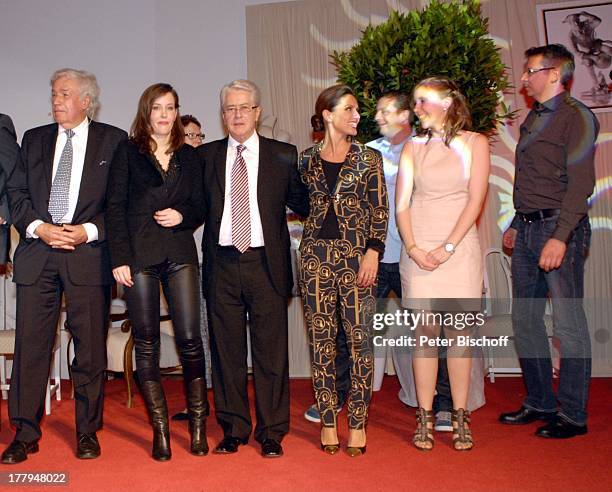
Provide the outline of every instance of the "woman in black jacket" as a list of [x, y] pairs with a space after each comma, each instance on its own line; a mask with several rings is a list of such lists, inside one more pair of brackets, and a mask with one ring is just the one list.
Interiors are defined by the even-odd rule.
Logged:
[[204, 214], [201, 165], [196, 150], [183, 143], [183, 128], [180, 120], [178, 95], [169, 84], [159, 83], [146, 88], [141, 97], [129, 140], [119, 147], [112, 163], [108, 186], [106, 222], [114, 279], [126, 288], [126, 299], [134, 334], [137, 366], [143, 396], [151, 418], [154, 431], [152, 457], [163, 462], [171, 458], [167, 404], [161, 383], [159, 364], [160, 350], [160, 281], [168, 303], [187, 389], [188, 410], [192, 454], [205, 455], [208, 451], [205, 428], [205, 420], [208, 410], [205, 381], [205, 361], [200, 331], [198, 260], [193, 232], [203, 221]]

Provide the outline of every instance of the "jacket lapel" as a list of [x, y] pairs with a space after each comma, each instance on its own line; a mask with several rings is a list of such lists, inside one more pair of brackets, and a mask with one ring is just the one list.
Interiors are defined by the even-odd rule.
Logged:
[[44, 172], [48, 195], [50, 196], [52, 181], [53, 162], [54, 162], [55, 147], [57, 139], [59, 126], [57, 124], [49, 125], [49, 131], [44, 135], [42, 143], [42, 155], [44, 160], [43, 164]]
[[257, 191], [257, 200], [260, 216], [262, 219], [262, 228], [264, 224], [264, 217], [267, 217], [264, 207], [266, 203], [266, 180], [268, 183], [273, 176], [271, 159], [272, 157], [272, 152], [270, 148], [270, 141], [266, 138], [258, 134], [259, 142], [258, 168]]
[[[96, 182], [99, 174], [95, 171], [100, 162], [99, 158], [102, 147], [102, 133], [99, 126], [94, 121], [90, 121], [88, 132], [86, 152], [85, 154], [83, 171], [80, 185], [78, 198], [73, 218], [73, 222], [78, 216], [83, 206], [83, 200], [82, 196], [91, 188], [100, 185]], [[107, 167], [111, 163], [106, 163]]]
[[225, 196], [225, 192], [226, 186], [225, 187], [226, 177], [226, 166], [228, 143], [228, 138], [224, 138], [226, 139], [221, 140], [213, 157], [213, 164], [215, 168], [215, 173], [218, 184], [221, 191], [221, 200]]
[[342, 166], [339, 172], [333, 192], [333, 196], [336, 196], [344, 183], [350, 183], [352, 180], [351, 174], [359, 171], [354, 167], [355, 159], [354, 155], [358, 148], [354, 143], [351, 143], [349, 150], [345, 158], [345, 162]]
[[322, 160], [320, 154], [323, 144], [322, 140], [314, 146], [311, 156], [311, 169], [308, 171], [311, 172], [315, 182], [322, 190], [324, 192], [329, 195], [330, 191], [327, 182], [323, 168]]

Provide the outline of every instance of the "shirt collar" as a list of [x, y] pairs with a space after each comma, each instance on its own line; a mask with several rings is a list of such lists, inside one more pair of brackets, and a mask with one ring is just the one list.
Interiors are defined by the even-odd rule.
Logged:
[[[75, 137], [81, 135], [84, 130], [88, 128], [90, 121], [88, 117], [86, 117], [81, 123], [72, 129], [74, 133]], [[66, 131], [66, 129], [60, 125], [58, 123], [58, 134], [62, 134], [61, 133]]]
[[[242, 143], [249, 152], [258, 153], [259, 147], [259, 139], [258, 135], [255, 130], [252, 135], [246, 141]], [[236, 149], [240, 143], [236, 140], [229, 134], [228, 140], [228, 144], [232, 149]]]
[[544, 112], [550, 112], [554, 111], [559, 108], [560, 105], [564, 103], [569, 95], [566, 91], [564, 91], [542, 103], [538, 102], [534, 103], [534, 110], [539, 113]]

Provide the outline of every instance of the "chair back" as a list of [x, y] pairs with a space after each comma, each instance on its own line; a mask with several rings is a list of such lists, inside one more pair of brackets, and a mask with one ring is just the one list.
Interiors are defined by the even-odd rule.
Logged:
[[510, 314], [512, 307], [512, 288], [511, 259], [501, 248], [488, 248], [483, 255], [484, 273], [485, 307], [486, 315], [490, 316], [504, 314]]

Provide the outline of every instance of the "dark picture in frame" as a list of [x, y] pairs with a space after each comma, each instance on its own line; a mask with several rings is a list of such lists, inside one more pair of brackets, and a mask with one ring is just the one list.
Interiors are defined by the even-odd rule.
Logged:
[[573, 96], [581, 101], [595, 112], [604, 112], [612, 110], [612, 3], [593, 0], [581, 0], [537, 5], [538, 28], [540, 44], [560, 43], [564, 45], [574, 54], [576, 66], [571, 92]]

